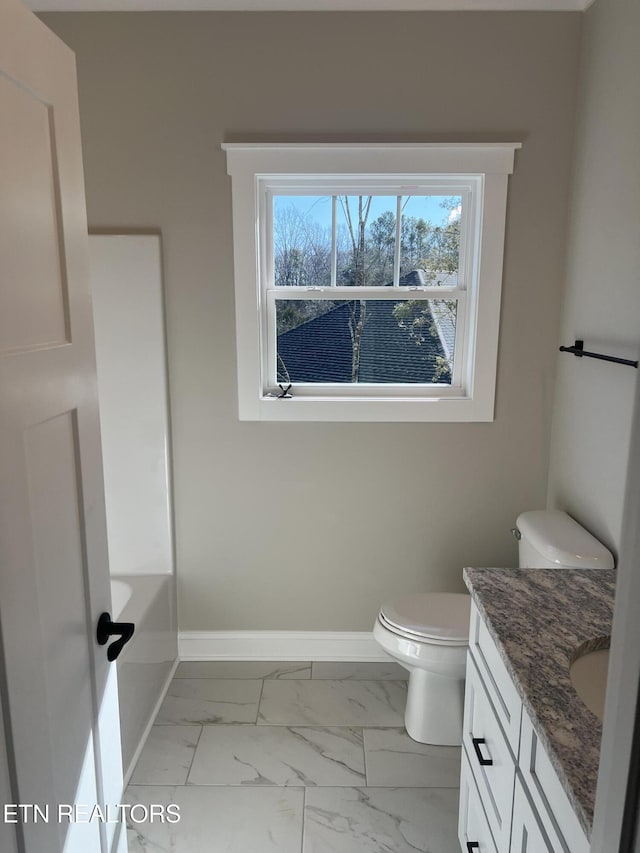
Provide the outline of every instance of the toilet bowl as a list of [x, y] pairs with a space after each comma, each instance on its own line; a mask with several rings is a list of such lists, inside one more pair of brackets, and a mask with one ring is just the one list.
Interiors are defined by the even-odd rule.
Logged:
[[[372, 634], [382, 648], [410, 672], [405, 719], [406, 731], [414, 740], [428, 744], [460, 745], [462, 738], [465, 666], [470, 614], [470, 598], [467, 594], [445, 593], [420, 593], [395, 599], [381, 608]], [[524, 568], [581, 569], [614, 568], [614, 560], [609, 550], [565, 512], [557, 510], [540, 510], [521, 513], [513, 532], [519, 544], [519, 566]]]
[[470, 598], [467, 594], [447, 593], [419, 593], [398, 598], [381, 607], [372, 633], [380, 646], [410, 673], [405, 718], [406, 731], [414, 740], [424, 743], [444, 745], [459, 745], [461, 741], [465, 672], [470, 610]]

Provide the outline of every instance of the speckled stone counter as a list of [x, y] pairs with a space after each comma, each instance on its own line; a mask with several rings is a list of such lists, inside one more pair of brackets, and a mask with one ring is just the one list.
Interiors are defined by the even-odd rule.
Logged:
[[598, 718], [587, 709], [572, 687], [569, 674], [570, 664], [585, 651], [608, 647], [612, 621], [616, 574], [615, 570], [495, 569], [466, 568], [464, 579], [508, 669], [538, 736], [544, 745], [561, 782], [587, 835], [591, 836], [602, 727]]

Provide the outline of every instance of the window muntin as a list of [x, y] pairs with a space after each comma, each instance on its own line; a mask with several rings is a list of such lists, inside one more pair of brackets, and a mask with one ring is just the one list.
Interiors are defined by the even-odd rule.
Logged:
[[[458, 275], [463, 199], [461, 195], [290, 195], [272, 196], [273, 276], [274, 286], [398, 286], [399, 280], [415, 269], [423, 269], [429, 284], [441, 284], [443, 274]], [[353, 259], [362, 256], [360, 269]], [[359, 245], [361, 223], [363, 227], [362, 246]]]

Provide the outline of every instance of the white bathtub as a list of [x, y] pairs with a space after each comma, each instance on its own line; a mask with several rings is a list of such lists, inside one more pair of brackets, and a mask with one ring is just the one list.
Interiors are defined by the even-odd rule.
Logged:
[[130, 599], [132, 594], [132, 588], [131, 584], [125, 581], [112, 578], [111, 583], [112, 610], [111, 614], [113, 621], [118, 621], [119, 617], [127, 603]]
[[114, 621], [133, 622], [136, 626], [133, 638], [124, 648], [117, 660], [118, 692], [119, 698], [123, 768], [127, 782], [141, 747], [156, 714], [177, 660], [177, 636], [173, 621], [171, 602], [173, 587], [173, 577], [169, 575], [132, 575], [112, 578], [112, 617]]

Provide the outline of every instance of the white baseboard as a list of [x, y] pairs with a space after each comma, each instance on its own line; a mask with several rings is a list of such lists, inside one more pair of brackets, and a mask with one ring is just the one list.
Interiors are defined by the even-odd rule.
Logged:
[[179, 659], [187, 661], [220, 661], [225, 660], [248, 661], [348, 661], [352, 662], [389, 661], [389, 657], [376, 643], [371, 632], [260, 631], [217, 631], [205, 632], [187, 631], [178, 633]]

